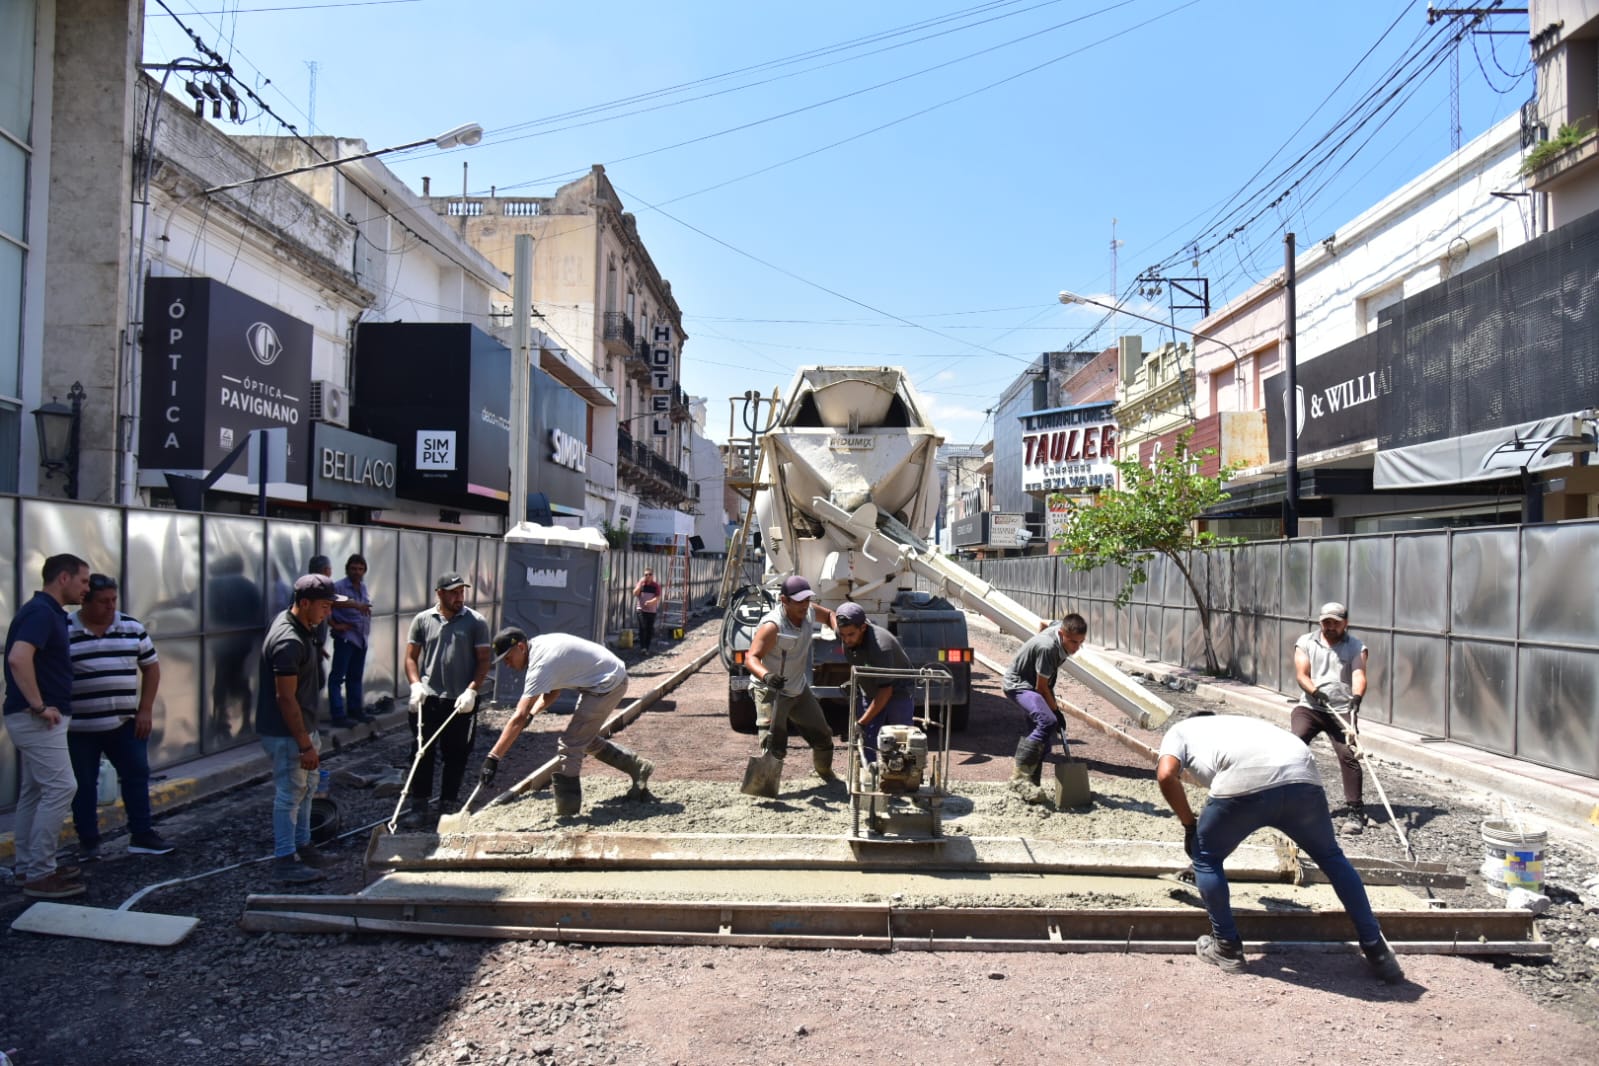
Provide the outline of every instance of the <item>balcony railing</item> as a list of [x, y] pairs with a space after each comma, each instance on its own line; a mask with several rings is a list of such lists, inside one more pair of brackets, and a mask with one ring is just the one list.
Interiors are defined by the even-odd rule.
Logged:
[[676, 504], [688, 498], [689, 480], [687, 475], [654, 451], [646, 440], [635, 439], [625, 428], [618, 428], [618, 472], [638, 483], [641, 496]]
[[603, 338], [607, 354], [619, 357], [626, 357], [632, 352], [634, 345], [634, 326], [629, 316], [622, 312], [605, 312], [603, 318]]
[[625, 363], [627, 373], [632, 377], [641, 381], [649, 381], [651, 371], [650, 342], [645, 338], [641, 337], [636, 340], [633, 350], [628, 356]]

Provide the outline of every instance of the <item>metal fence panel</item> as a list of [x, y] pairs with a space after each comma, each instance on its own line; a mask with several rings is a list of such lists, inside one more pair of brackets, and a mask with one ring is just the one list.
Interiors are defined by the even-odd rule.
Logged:
[[127, 554], [120, 609], [141, 620], [150, 632], [175, 635], [198, 634], [202, 630], [201, 593], [201, 570], [196, 561], [203, 559], [200, 515], [173, 511], [130, 511], [126, 528]]
[[[3, 546], [9, 564], [0, 574], [0, 617], [10, 620], [21, 605], [16, 594], [27, 586], [23, 577], [16, 572], [18, 560], [18, 543], [17, 500], [9, 497], [0, 498], [0, 542]], [[11, 761], [5, 758], [0, 766], [0, 795], [4, 789], [4, 774], [10, 771]], [[3, 743], [9, 745], [9, 739]]]
[[160, 683], [152, 715], [154, 725], [148, 745], [148, 757], [152, 769], [163, 769], [202, 754], [203, 740], [200, 719], [194, 710], [204, 704], [200, 700], [202, 673], [202, 639], [196, 636], [186, 637], [163, 637], [157, 644], [160, 667]]
[[[328, 557], [332, 565], [334, 580], [343, 580], [346, 576], [346, 569], [349, 558], [352, 554], [364, 554], [361, 549], [361, 527], [356, 526], [328, 524], [316, 527], [317, 541], [317, 552]], [[370, 573], [370, 561], [368, 567]]]
[[1516, 662], [1514, 649], [1510, 646], [1479, 641], [1450, 641], [1450, 694], [1449, 737], [1504, 754], [1515, 754], [1515, 725], [1512, 701], [1516, 690]]
[[1395, 543], [1395, 563], [1394, 624], [1396, 628], [1432, 633], [1446, 632], [1449, 614], [1448, 601], [1449, 534], [1444, 533], [1425, 533], [1397, 539]]
[[1392, 671], [1391, 721], [1393, 725], [1427, 735], [1442, 737], [1448, 734], [1448, 689], [1447, 685], [1448, 645], [1444, 637], [1395, 634], [1393, 640]]
[[1517, 753], [1522, 757], [1591, 777], [1599, 777], [1599, 653], [1528, 647], [1520, 648], [1518, 706]]
[[397, 569], [400, 613], [413, 615], [431, 605], [434, 601], [433, 588], [436, 578], [432, 571], [428, 534], [406, 531], [401, 533], [399, 565]]
[[403, 687], [402, 682], [405, 675], [400, 665], [404, 656], [404, 644], [409, 631], [409, 620], [393, 615], [374, 616], [369, 637], [369, 649], [363, 673], [364, 698], [371, 700], [386, 694], [396, 694]]
[[1522, 534], [1520, 616], [1519, 631], [1523, 639], [1591, 645], [1599, 638], [1599, 596], [1594, 595], [1599, 583], [1599, 523], [1576, 526], [1525, 527]]
[[1453, 535], [1450, 585], [1451, 633], [1456, 636], [1480, 636], [1512, 638], [1516, 635], [1517, 618], [1516, 601], [1517, 597], [1518, 531], [1514, 529], [1462, 530]]
[[1392, 625], [1394, 583], [1392, 561], [1393, 537], [1358, 537], [1350, 542], [1348, 561], [1349, 571], [1347, 598], [1343, 600], [1351, 611], [1351, 621], [1358, 619], [1360, 625], [1385, 628]]
[[1315, 607], [1311, 598], [1311, 543], [1304, 541], [1289, 541], [1282, 546], [1281, 614], [1286, 618], [1301, 620], [1313, 618]]
[[368, 528], [362, 534], [362, 553], [368, 564], [367, 581], [373, 615], [390, 614], [399, 609], [400, 567], [400, 538], [395, 530]]
[[1311, 611], [1319, 611], [1320, 604], [1332, 601], [1343, 602], [1352, 609], [1348, 572], [1348, 543], [1342, 538], [1324, 538], [1312, 542], [1312, 561], [1310, 607]]
[[294, 605], [293, 588], [295, 580], [309, 572], [310, 559], [317, 553], [315, 526], [309, 523], [269, 520], [266, 525], [268, 569], [267, 582], [269, 619]]
[[441, 575], [457, 570], [455, 537], [450, 534], [429, 534], [429, 554], [426, 573], [426, 583], [429, 603], [433, 598], [432, 594], [437, 580]]
[[41, 572], [46, 557], [62, 553], [70, 553], [84, 559], [94, 571], [115, 575], [121, 573], [122, 541], [120, 516], [115, 509], [50, 500], [24, 499], [22, 503], [21, 540], [19, 557], [23, 595], [18, 597], [18, 605], [42, 585]]

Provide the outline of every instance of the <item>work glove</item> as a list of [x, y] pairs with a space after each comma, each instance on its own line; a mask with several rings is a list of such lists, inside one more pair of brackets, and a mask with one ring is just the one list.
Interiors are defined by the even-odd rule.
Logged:
[[497, 756], [490, 754], [485, 757], [480, 772], [480, 784], [484, 787], [491, 786], [497, 772], [500, 760]]
[[1363, 698], [1363, 695], [1354, 695], [1351, 699], [1349, 709], [1349, 718], [1352, 730], [1358, 734], [1358, 726], [1359, 714]]
[[454, 702], [454, 709], [457, 714], [471, 714], [476, 710], [477, 693], [474, 689], [468, 688], [458, 695]]
[[430, 693], [427, 685], [421, 682], [411, 682], [408, 706], [413, 713], [419, 713], [425, 700]]
[[1184, 847], [1186, 855], [1191, 859], [1194, 858], [1197, 847], [1197, 822], [1184, 827]]

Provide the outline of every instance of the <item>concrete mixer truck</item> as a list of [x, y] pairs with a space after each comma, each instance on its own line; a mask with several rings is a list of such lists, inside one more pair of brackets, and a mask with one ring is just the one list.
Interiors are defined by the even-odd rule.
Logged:
[[[948, 699], [952, 729], [968, 725], [972, 655], [963, 607], [975, 610], [1022, 640], [1037, 632], [1045, 621], [926, 544], [937, 511], [939, 487], [936, 453], [942, 441], [903, 368], [817, 366], [799, 369], [763, 431], [754, 431], [753, 490], [742, 536], [736, 538], [723, 588], [722, 660], [729, 672], [729, 722], [736, 731], [755, 734], [755, 709], [743, 660], [761, 617], [777, 603], [777, 586], [790, 573], [807, 577], [821, 603], [832, 608], [852, 600], [899, 638], [914, 666], [935, 665], [947, 670], [952, 681], [935, 699]], [[1140, 724], [1157, 724], [1170, 709], [1090, 652], [1069, 659], [1069, 670]], [[812, 644], [812, 687], [837, 734], [846, 735], [849, 667], [836, 634], [824, 630]], [[765, 558], [761, 580], [740, 583], [749, 549], [757, 540]]]

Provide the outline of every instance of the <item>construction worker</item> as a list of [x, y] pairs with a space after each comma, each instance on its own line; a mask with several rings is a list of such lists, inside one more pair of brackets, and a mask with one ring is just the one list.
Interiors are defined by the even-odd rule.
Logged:
[[[1346, 809], [1341, 821], [1341, 832], [1359, 835], [1366, 825], [1363, 797], [1363, 773], [1359, 758], [1338, 714], [1346, 716], [1351, 730], [1358, 734], [1358, 714], [1367, 686], [1366, 666], [1368, 653], [1362, 642], [1348, 633], [1348, 610], [1341, 602], [1327, 602], [1319, 611], [1319, 631], [1302, 635], [1296, 643], [1294, 653], [1295, 677], [1302, 694], [1292, 713], [1291, 729], [1308, 747], [1319, 733], [1325, 732], [1339, 760]], [[1331, 699], [1334, 693], [1345, 696], [1335, 707]], [[1335, 686], [1347, 686], [1347, 694]]]
[[[865, 610], [858, 604], [851, 602], [841, 605], [834, 613], [836, 630], [844, 646], [845, 659], [853, 666], [906, 670], [910, 670], [912, 665], [898, 638], [883, 627], [869, 622]], [[868, 763], [877, 762], [877, 739], [883, 725], [909, 725], [913, 722], [915, 706], [910, 678], [868, 680], [862, 685], [861, 706], [852, 709], [856, 714]]]
[[758, 624], [744, 663], [753, 679], [749, 690], [756, 707], [757, 729], [762, 752], [782, 761], [786, 756], [790, 727], [812, 746], [814, 771], [827, 783], [838, 780], [832, 769], [833, 736], [821, 707], [811, 690], [811, 645], [815, 627], [812, 617], [829, 626], [837, 626], [833, 612], [817, 603], [808, 580], [795, 574], [782, 581], [778, 606], [767, 613]]
[[1086, 639], [1087, 621], [1081, 614], [1069, 613], [1058, 624], [1049, 626], [1030, 639], [1017, 651], [1001, 682], [1004, 694], [1027, 713], [1032, 728], [1018, 743], [1010, 788], [1028, 803], [1042, 803], [1046, 796], [1039, 784], [1042, 763], [1050, 748], [1052, 737], [1059, 733], [1064, 756], [1068, 756], [1064, 719], [1054, 693], [1054, 686], [1059, 669], [1066, 658], [1078, 651]]
[[[1356, 929], [1361, 947], [1376, 976], [1387, 984], [1403, 981], [1402, 969], [1384, 939], [1359, 876], [1338, 845], [1319, 774], [1307, 746], [1276, 725], [1243, 715], [1217, 716], [1205, 711], [1168, 728], [1159, 750], [1157, 781], [1163, 796], [1184, 827], [1185, 845], [1213, 932], [1197, 939], [1196, 954], [1230, 974], [1245, 971], [1244, 949], [1233, 916], [1223, 861], [1251, 834], [1266, 826], [1282, 832], [1304, 851], [1326, 875]], [[1210, 791], [1201, 816], [1194, 816], [1181, 780], [1185, 770]]]
[[557, 817], [578, 815], [581, 805], [581, 764], [586, 753], [632, 777], [631, 798], [649, 799], [648, 782], [654, 764], [599, 734], [612, 712], [620, 705], [628, 687], [627, 666], [604, 646], [575, 636], [555, 632], [530, 639], [522, 629], [512, 626], [501, 629], [493, 639], [494, 663], [503, 662], [512, 669], [526, 672], [523, 695], [479, 772], [482, 786], [491, 786], [500, 762], [533, 717], [549, 708], [566, 688], [579, 692], [578, 703], [556, 746], [560, 762], [552, 781]]

